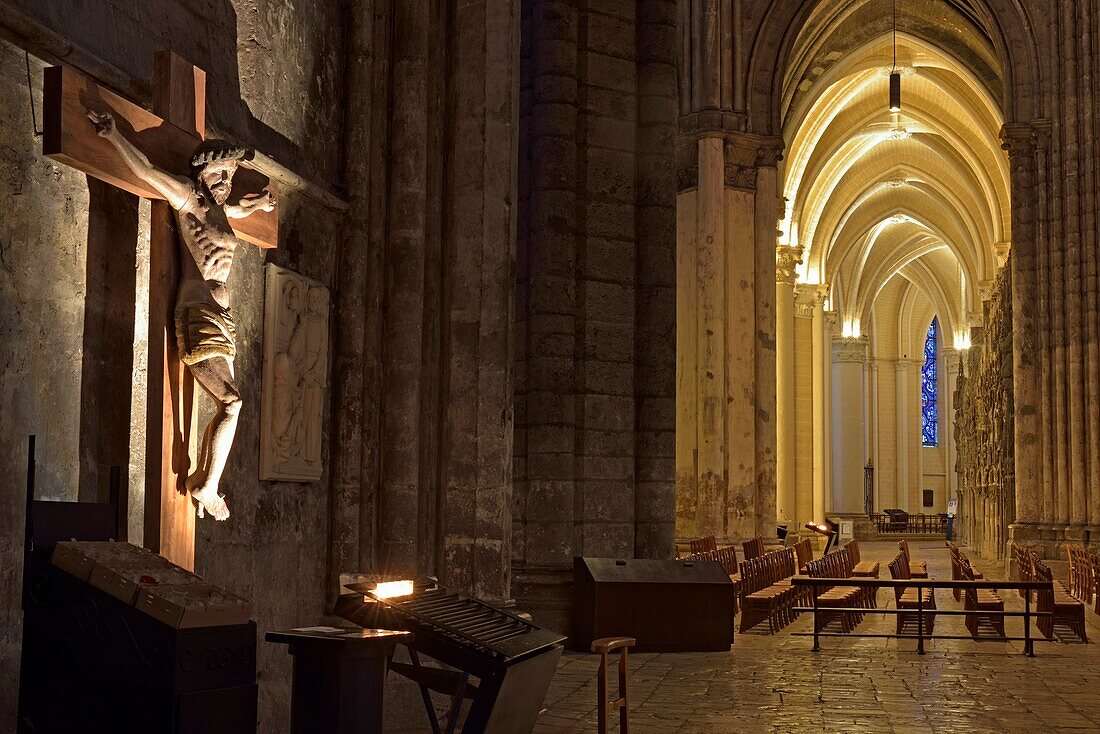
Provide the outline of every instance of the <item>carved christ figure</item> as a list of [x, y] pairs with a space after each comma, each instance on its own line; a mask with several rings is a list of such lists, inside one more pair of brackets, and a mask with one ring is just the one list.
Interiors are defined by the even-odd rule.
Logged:
[[236, 325], [229, 308], [228, 279], [238, 241], [227, 219], [243, 218], [258, 210], [272, 211], [276, 203], [271, 191], [232, 204], [228, 203], [234, 175], [240, 161], [252, 158], [252, 151], [218, 140], [202, 141], [191, 158], [191, 179], [161, 170], [118, 131], [112, 116], [89, 111], [88, 115], [98, 134], [111, 142], [134, 174], [165, 198], [176, 213], [182, 252], [181, 273], [175, 308], [175, 324], [180, 358], [197, 382], [217, 403], [219, 408], [204, 432], [196, 470], [186, 479], [186, 488], [197, 505], [200, 518], [207, 512], [220, 522], [231, 515], [218, 486], [232, 445], [242, 403], [234, 372]]

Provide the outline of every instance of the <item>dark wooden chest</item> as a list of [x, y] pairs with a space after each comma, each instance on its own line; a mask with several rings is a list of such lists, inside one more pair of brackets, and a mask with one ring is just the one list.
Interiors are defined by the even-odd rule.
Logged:
[[574, 587], [572, 645], [575, 649], [589, 651], [592, 640], [609, 636], [628, 636], [637, 639], [636, 651], [710, 651], [729, 650], [734, 638], [735, 586], [718, 562], [697, 562], [579, 557], [574, 559]]

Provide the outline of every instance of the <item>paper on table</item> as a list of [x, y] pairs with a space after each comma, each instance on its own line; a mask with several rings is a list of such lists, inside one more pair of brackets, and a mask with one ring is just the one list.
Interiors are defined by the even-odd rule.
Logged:
[[341, 633], [347, 631], [344, 629], [326, 626], [317, 626], [313, 627], [294, 628], [290, 631], [295, 632], [307, 632], [330, 633]]

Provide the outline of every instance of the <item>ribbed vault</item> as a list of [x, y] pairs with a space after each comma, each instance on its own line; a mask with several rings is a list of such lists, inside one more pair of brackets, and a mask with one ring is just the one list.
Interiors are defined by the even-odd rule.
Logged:
[[845, 336], [859, 335], [878, 293], [894, 276], [903, 275], [935, 305], [949, 343], [965, 344], [972, 315], [981, 313], [981, 289], [992, 280], [1010, 242], [1009, 171], [999, 140], [1003, 117], [997, 54], [974, 14], [952, 4], [898, 3], [897, 66], [902, 73], [903, 105], [900, 114], [888, 111], [888, 85], [894, 50], [890, 0], [828, 1], [818, 5], [794, 46], [784, 86], [783, 133], [788, 146], [782, 172], [785, 203], [781, 243], [803, 247], [800, 282], [830, 284], [830, 308], [838, 313]]

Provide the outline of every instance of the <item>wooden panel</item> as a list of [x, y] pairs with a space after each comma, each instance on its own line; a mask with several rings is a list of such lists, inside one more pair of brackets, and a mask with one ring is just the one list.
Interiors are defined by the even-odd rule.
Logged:
[[[155, 166], [182, 175], [188, 175], [190, 157], [200, 140], [197, 136], [126, 100], [69, 67], [59, 66], [45, 68], [45, 79], [43, 154], [83, 172], [143, 198], [157, 200], [161, 197], [139, 180], [122, 160], [110, 142], [99, 136], [86, 116], [88, 110], [112, 113], [120, 131], [144, 153]], [[278, 247], [278, 216], [276, 212], [255, 212], [246, 219], [232, 221], [234, 229], [240, 239], [263, 248]], [[236, 198], [261, 192], [266, 186], [277, 192], [275, 183], [253, 169], [242, 166], [234, 180], [233, 192]], [[184, 105], [174, 112], [193, 125], [198, 114], [205, 113], [205, 100], [198, 104]], [[179, 84], [194, 84], [200, 79], [193, 74]], [[205, 75], [200, 81], [205, 90]]]
[[174, 229], [174, 214], [165, 202], [154, 202], [151, 214], [147, 397], [145, 526], [144, 544], [185, 569], [194, 570], [194, 540], [196, 513], [183, 483], [194, 463], [192, 440], [195, 411], [193, 379], [179, 360], [174, 328], [174, 306], [179, 277], [179, 248]]

